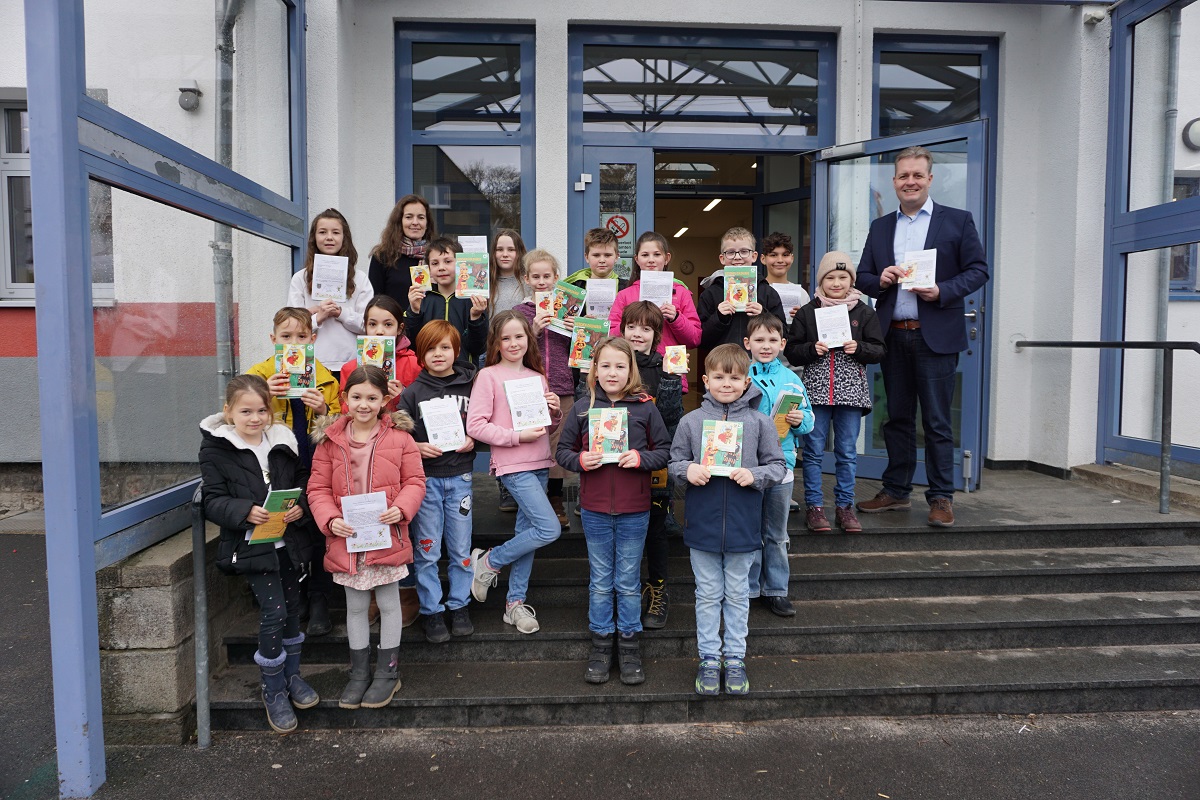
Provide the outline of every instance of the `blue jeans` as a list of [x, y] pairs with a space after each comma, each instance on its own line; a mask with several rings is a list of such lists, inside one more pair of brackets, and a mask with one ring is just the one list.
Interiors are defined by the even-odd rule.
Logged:
[[920, 403], [924, 433], [925, 464], [929, 489], [925, 495], [927, 500], [954, 497], [953, 455], [954, 443], [951, 417], [958, 353], [938, 354], [929, 349], [919, 329], [911, 331], [890, 329], [886, 338], [887, 349], [881, 365], [887, 399], [888, 420], [881, 426], [888, 455], [888, 464], [882, 476], [882, 490], [897, 499], [908, 499], [917, 462], [916, 405]]
[[[426, 493], [418, 513], [411, 522], [409, 527], [414, 549], [414, 562], [421, 613], [427, 615], [465, 607], [469, 601], [473, 572], [463, 561], [469, 562], [472, 532], [472, 474], [467, 473], [459, 476], [426, 478]], [[448, 563], [449, 593], [444, 604], [438, 562], [444, 546]]]
[[581, 517], [588, 551], [589, 571], [589, 630], [600, 635], [614, 633], [614, 591], [616, 603], [616, 629], [623, 633], [641, 632], [640, 566], [649, 520], [649, 512], [613, 514], [599, 513], [581, 509]]
[[856, 477], [856, 448], [862, 420], [862, 409], [850, 406], [813, 405], [815, 423], [812, 431], [804, 436], [803, 467], [805, 502], [807, 506], [824, 506], [822, 486], [822, 461], [832, 422], [835, 463], [835, 506], [845, 507], [853, 505]]
[[487, 562], [494, 570], [511, 564], [507, 597], [508, 604], [525, 600], [535, 551], [557, 540], [561, 534], [561, 527], [546, 495], [548, 468], [502, 475], [500, 479], [518, 505], [514, 538], [488, 552]]
[[787, 551], [788, 542], [787, 525], [792, 482], [772, 486], [764, 491], [761, 524], [762, 550], [753, 552], [753, 560], [748, 577], [749, 597], [768, 596], [787, 597], [788, 593], [790, 573]]
[[[730, 658], [745, 658], [749, 609], [748, 576], [755, 552], [737, 553], [713, 553], [691, 549], [690, 553], [692, 570], [696, 580], [696, 609], [697, 641], [700, 655]], [[722, 615], [724, 619], [724, 647], [720, 636]]]

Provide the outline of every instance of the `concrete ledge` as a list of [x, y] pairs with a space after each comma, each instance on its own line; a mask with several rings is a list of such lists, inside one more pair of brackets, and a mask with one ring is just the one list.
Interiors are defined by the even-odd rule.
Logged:
[[[1159, 473], [1120, 464], [1082, 465], [1071, 468], [1073, 479], [1147, 502], [1157, 504], [1159, 493]], [[1170, 510], [1200, 513], [1200, 481], [1172, 475], [1169, 496]]]
[[196, 716], [194, 708], [189, 705], [180, 711], [172, 714], [104, 714], [105, 745], [178, 745], [185, 744], [194, 736], [196, 728]]

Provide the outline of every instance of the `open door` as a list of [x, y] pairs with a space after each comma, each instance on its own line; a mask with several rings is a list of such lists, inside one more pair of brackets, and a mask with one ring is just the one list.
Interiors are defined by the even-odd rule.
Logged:
[[[654, 149], [647, 147], [591, 147], [584, 148], [584, 173], [581, 181], [584, 194], [584, 231], [593, 227], [607, 227], [617, 236], [619, 261], [616, 272], [623, 278], [629, 278], [633, 262], [634, 246], [640, 233], [654, 229]], [[583, 260], [581, 254], [571, 254], [571, 264]]]
[[[898, 203], [891, 183], [896, 153], [907, 147], [920, 145], [934, 153], [933, 180], [930, 195], [934, 202], [971, 211], [991, 265], [987, 208], [989, 203], [987, 121], [983, 120], [818, 150], [814, 180], [814, 264], [827, 251], [842, 250], [858, 264], [871, 222], [879, 216], [897, 211]], [[965, 300], [968, 349], [960, 354], [952, 417], [955, 441], [956, 489], [967, 491], [977, 488], [982, 464], [983, 402], [985, 395], [985, 315], [989, 283]], [[859, 441], [858, 475], [880, 479], [888, 459], [880, 426], [886, 418], [886, 398], [880, 369], [876, 364], [868, 369], [868, 380], [872, 390], [873, 410], [866, 418]], [[917, 414], [918, 464], [914, 483], [927, 483], [923, 459], [923, 428]], [[833, 455], [826, 453], [826, 471], [833, 472]]]

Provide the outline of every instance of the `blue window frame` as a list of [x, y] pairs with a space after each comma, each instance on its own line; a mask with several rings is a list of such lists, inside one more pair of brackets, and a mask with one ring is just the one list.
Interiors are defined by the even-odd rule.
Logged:
[[[528, 248], [535, 246], [534, 59], [534, 32], [524, 26], [454, 26], [396, 23], [396, 197], [415, 192], [429, 200], [440, 232], [489, 235], [498, 227], [517, 227]], [[466, 212], [452, 224], [443, 221], [447, 209]]]
[[[999, 79], [997, 40], [966, 37], [916, 35], [901, 37], [877, 36], [874, 43], [872, 105], [872, 136], [876, 137], [953, 124], [979, 118], [997, 119]], [[887, 130], [880, 120], [901, 116], [894, 111], [904, 102], [913, 103], [913, 117], [934, 123], [920, 128], [908, 126], [900, 130]], [[967, 56], [971, 60], [957, 61], [956, 55]], [[963, 106], [963, 111], [956, 111], [955, 105]], [[889, 98], [891, 92], [901, 96]], [[978, 112], [971, 116], [969, 109]]]
[[[1126, 271], [1130, 255], [1158, 249], [1186, 261], [1191, 258], [1192, 288], [1195, 284], [1197, 242], [1200, 238], [1200, 195], [1177, 186], [1174, 200], [1155, 204], [1131, 203], [1131, 186], [1144, 176], [1136, 174], [1143, 164], [1135, 155], [1134, 107], [1135, 27], [1161, 12], [1184, 9], [1192, 0], [1131, 0], [1114, 8], [1111, 41], [1109, 114], [1105, 222], [1104, 274], [1101, 331], [1102, 339], [1120, 340], [1125, 338]], [[1117, 351], [1101, 351], [1100, 366], [1097, 461], [1157, 462], [1160, 446], [1156, 440], [1121, 435], [1123, 355]], [[1173, 459], [1194, 464], [1200, 463], [1200, 448], [1176, 444], [1171, 447]], [[1169, 300], [1197, 299], [1182, 280], [1168, 294]], [[1182, 353], [1177, 359], [1190, 359], [1192, 354]], [[1194, 58], [1194, 54], [1180, 54], [1180, 59]]]

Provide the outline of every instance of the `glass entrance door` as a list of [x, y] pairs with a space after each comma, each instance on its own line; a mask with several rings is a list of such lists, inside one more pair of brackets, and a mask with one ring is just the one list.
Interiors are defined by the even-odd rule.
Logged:
[[[827, 251], [838, 250], [848, 253], [857, 265], [872, 221], [883, 214], [894, 213], [898, 205], [892, 184], [893, 166], [898, 150], [919, 144], [934, 153], [933, 182], [930, 192], [933, 202], [971, 211], [985, 249], [989, 251], [987, 164], [987, 121], [977, 121], [948, 127], [819, 150], [814, 188], [817, 205], [814, 227], [814, 263]], [[960, 354], [952, 415], [955, 443], [956, 489], [968, 491], [977, 487], [981, 468], [986, 340], [986, 297], [989, 284], [964, 300], [969, 349]], [[886, 418], [886, 399], [881, 372], [876, 364], [868, 369], [868, 380], [872, 390], [873, 411], [866, 416], [859, 442], [858, 475], [879, 479], [888, 461], [880, 426]], [[917, 429], [919, 461], [914, 483], [927, 483], [923, 459], [923, 431], [918, 413]], [[826, 471], [833, 471], [832, 455], [827, 453]]]
[[[584, 147], [584, 172], [576, 188], [584, 192], [584, 231], [593, 227], [607, 227], [617, 236], [619, 263], [617, 269], [622, 278], [628, 279], [633, 262], [634, 245], [640, 232], [654, 229], [654, 159], [652, 147], [597, 147]], [[569, 264], [582, 262], [582, 253], [569, 255]]]

